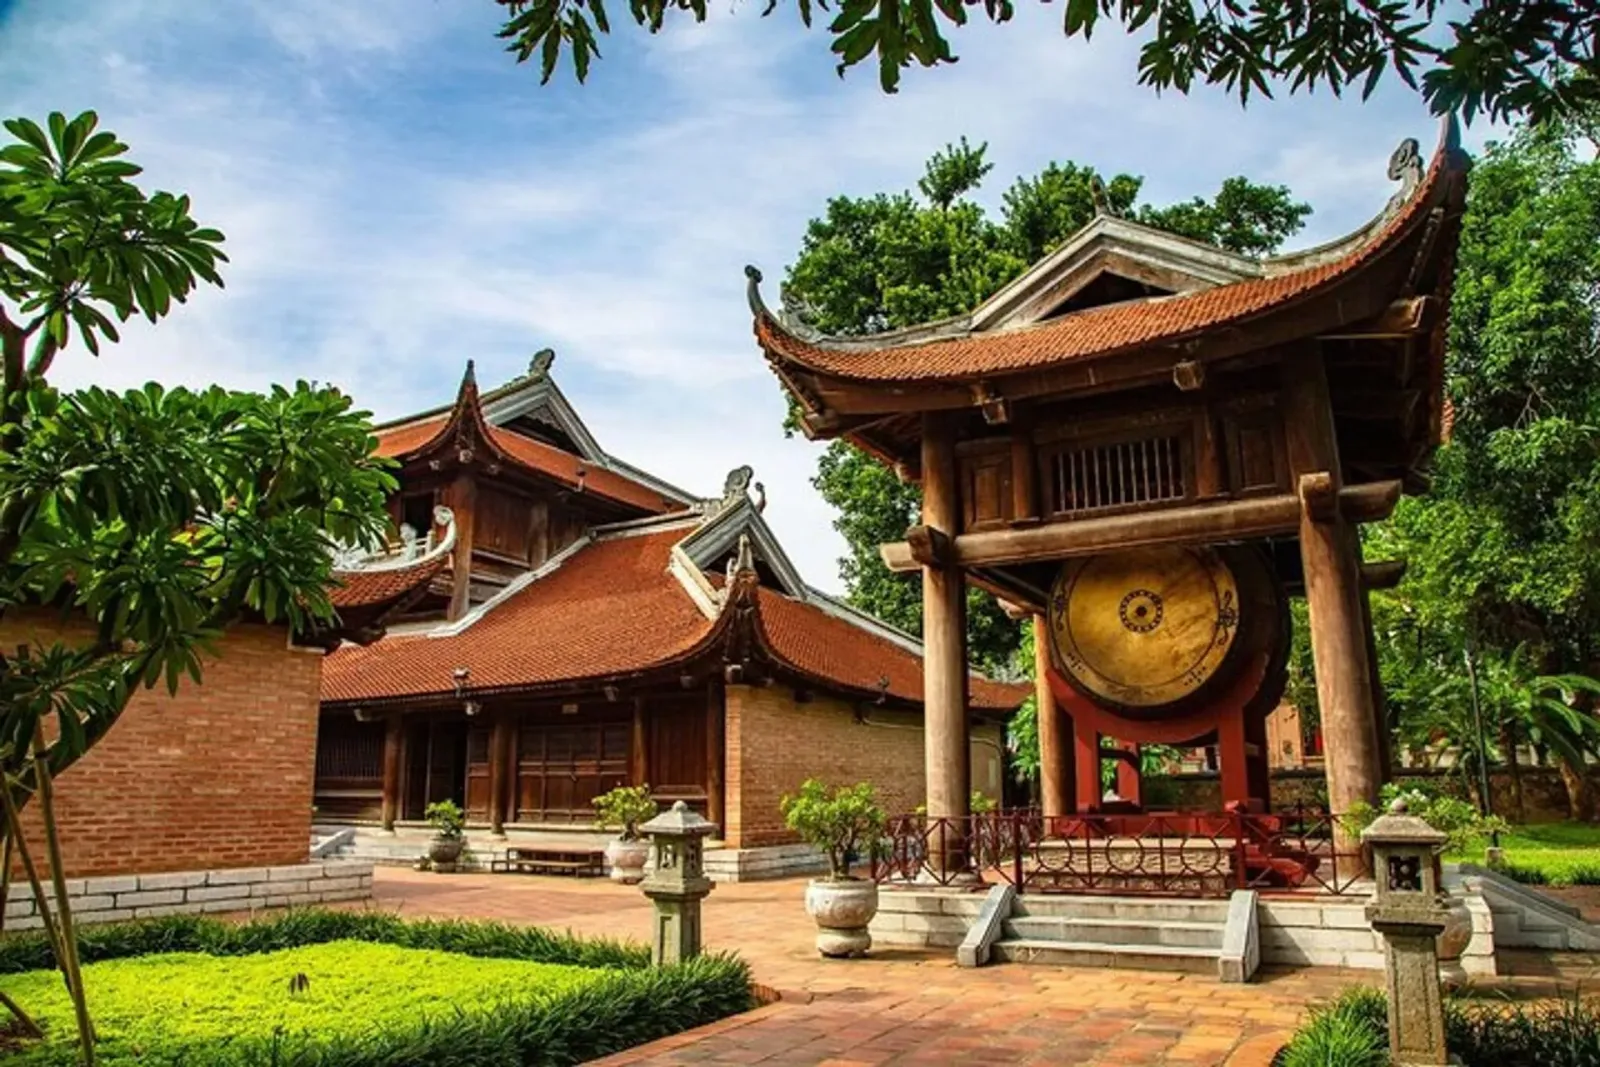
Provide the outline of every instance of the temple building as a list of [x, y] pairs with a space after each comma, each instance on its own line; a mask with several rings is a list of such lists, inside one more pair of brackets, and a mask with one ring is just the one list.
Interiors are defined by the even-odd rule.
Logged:
[[[385, 619], [385, 638], [336, 648], [324, 662], [316, 769], [317, 824], [326, 829], [358, 827], [365, 841], [422, 819], [429, 803], [459, 802], [489, 852], [522, 835], [593, 829], [595, 797], [619, 785], [648, 785], [659, 803], [683, 800], [719, 825], [725, 849], [746, 851], [789, 843], [778, 800], [813, 775], [836, 785], [868, 780], [892, 809], [913, 807], [924, 794], [921, 643], [805, 584], [763, 519], [764, 493], [746, 466], [731, 471], [720, 497], [701, 499], [614, 457], [601, 448], [550, 376], [552, 355], [542, 351], [523, 377], [480, 395], [470, 363], [454, 403], [378, 428], [378, 450], [397, 461], [400, 489], [390, 503], [406, 555], [443, 540], [442, 518], [451, 520], [450, 559]], [[1002, 784], [1002, 722], [1029, 692], [963, 671], [961, 702], [975, 787], [998, 798]]]
[[922, 523], [881, 551], [891, 569], [922, 575], [929, 816], [960, 820], [968, 810], [964, 585], [978, 584], [1034, 618], [1037, 634], [1044, 816], [1108, 811], [1100, 774], [1103, 759], [1120, 761], [1115, 806], [1139, 811], [1137, 743], [1217, 746], [1228, 810], [1261, 813], [1268, 807], [1268, 717], [1283, 695], [1292, 596], [1308, 600], [1329, 799], [1335, 813], [1375, 799], [1390, 767], [1366, 591], [1400, 580], [1404, 561], [1363, 561], [1358, 525], [1387, 517], [1402, 494], [1427, 491], [1429, 460], [1442, 435], [1445, 334], [1467, 169], [1451, 120], [1430, 163], [1409, 139], [1390, 157], [1389, 176], [1400, 188], [1372, 221], [1347, 237], [1298, 254], [1255, 259], [1172, 235], [1105, 213], [967, 315], [866, 337], [826, 337], [762, 302], [759, 271], [748, 269], [755, 338], [814, 439], [846, 438], [922, 487]]

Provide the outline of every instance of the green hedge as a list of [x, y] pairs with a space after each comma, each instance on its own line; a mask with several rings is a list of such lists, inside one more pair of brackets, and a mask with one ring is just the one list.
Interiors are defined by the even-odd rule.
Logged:
[[[1600, 1067], [1600, 1012], [1576, 994], [1566, 999], [1528, 1004], [1452, 998], [1445, 1001], [1446, 1041], [1448, 1049], [1466, 1067]], [[1386, 1006], [1383, 994], [1373, 989], [1350, 989], [1331, 1005], [1312, 1010], [1311, 1017], [1274, 1061], [1280, 1067], [1383, 1067], [1389, 1063]]]
[[[173, 1047], [140, 1049], [129, 1055], [101, 1056], [105, 1067], [139, 1064], [154, 1067], [364, 1067], [527, 1067], [578, 1063], [705, 1024], [755, 1006], [747, 965], [731, 956], [708, 956], [672, 968], [650, 969], [647, 949], [619, 942], [583, 939], [499, 923], [455, 921], [407, 921], [388, 915], [307, 910], [241, 924], [181, 916], [86, 928], [80, 944], [85, 962], [181, 951], [240, 956], [347, 939], [492, 957], [603, 968], [609, 973], [600, 981], [569, 990], [499, 1005], [489, 1012], [422, 1021], [412, 1026], [354, 1037], [341, 1034], [280, 1034], [271, 1039], [174, 1043]], [[44, 938], [26, 934], [0, 938], [0, 974], [51, 966]], [[20, 1067], [63, 1067], [76, 1062], [72, 1045], [57, 1044], [8, 1057]]]

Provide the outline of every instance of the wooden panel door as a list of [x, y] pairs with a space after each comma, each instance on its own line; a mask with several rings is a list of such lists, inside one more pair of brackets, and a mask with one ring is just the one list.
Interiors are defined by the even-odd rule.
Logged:
[[465, 810], [471, 819], [487, 821], [490, 817], [489, 802], [490, 769], [489, 765], [490, 741], [490, 728], [485, 724], [475, 723], [469, 728], [466, 739], [466, 765]]
[[523, 722], [517, 737], [517, 786], [515, 819], [519, 821], [586, 823], [595, 819], [594, 798], [618, 786], [627, 784], [631, 724], [622, 720], [603, 722]]
[[697, 694], [683, 699], [646, 703], [648, 742], [649, 783], [657, 800], [667, 805], [680, 798], [704, 815], [707, 796], [707, 714], [705, 696]]

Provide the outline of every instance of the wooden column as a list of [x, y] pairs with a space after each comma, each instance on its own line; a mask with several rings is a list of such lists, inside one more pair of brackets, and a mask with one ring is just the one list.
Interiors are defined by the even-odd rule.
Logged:
[[1123, 800], [1133, 804], [1142, 806], [1142, 769], [1139, 752], [1139, 747], [1135, 742], [1119, 743], [1119, 749], [1125, 754], [1117, 759], [1117, 793]]
[[1340, 515], [1337, 500], [1342, 481], [1325, 368], [1320, 348], [1308, 345], [1292, 354], [1284, 364], [1284, 420], [1290, 464], [1303, 505], [1299, 531], [1317, 690], [1324, 734], [1329, 803], [1334, 814], [1346, 814], [1358, 801], [1375, 804], [1382, 777], [1360, 577], [1356, 529]]
[[1085, 724], [1081, 717], [1074, 721], [1073, 741], [1073, 755], [1075, 766], [1075, 776], [1076, 810], [1078, 814], [1088, 814], [1100, 810], [1104, 795], [1101, 780], [1101, 737], [1097, 730]]
[[513, 739], [513, 722], [507, 714], [499, 714], [492, 720], [489, 744], [488, 800], [490, 829], [492, 834], [503, 837], [505, 815], [508, 807], [507, 798], [507, 781], [511, 774]]
[[386, 719], [383, 752], [383, 767], [381, 813], [382, 830], [393, 833], [395, 823], [400, 814], [401, 773], [403, 741], [403, 730], [401, 716], [395, 713]]
[[[923, 568], [925, 747], [927, 812], [930, 817], [964, 818], [969, 811], [969, 750], [966, 719], [968, 674], [965, 633], [965, 589], [961, 568], [931, 564]], [[922, 524], [952, 537], [960, 530], [960, 505], [953, 432], [948, 421], [937, 414], [924, 415], [922, 449]]]
[[470, 471], [462, 471], [451, 485], [448, 494], [448, 505], [453, 511], [456, 528], [456, 542], [452, 552], [452, 591], [447, 617], [451, 621], [458, 619], [468, 611], [470, 606], [469, 598], [476, 495], [476, 480]]
[[1063, 716], [1048, 682], [1048, 671], [1050, 662], [1048, 625], [1043, 615], [1035, 615], [1033, 621], [1035, 648], [1035, 691], [1037, 730], [1040, 766], [1041, 806], [1044, 817], [1058, 817], [1071, 813], [1073, 800], [1069, 784], [1071, 756], [1063, 729]]
[[717, 837], [721, 838], [725, 832], [724, 768], [725, 748], [724, 689], [719, 680], [713, 678], [707, 686], [706, 723], [707, 751], [706, 755], [707, 777], [707, 819], [718, 826]]
[[635, 786], [646, 784], [648, 776], [648, 761], [644, 717], [644, 698], [636, 697], [633, 702], [632, 732], [630, 751], [630, 785]]

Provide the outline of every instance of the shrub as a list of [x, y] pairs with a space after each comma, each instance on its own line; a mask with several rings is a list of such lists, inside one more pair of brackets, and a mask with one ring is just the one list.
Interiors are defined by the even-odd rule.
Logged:
[[998, 810], [999, 806], [998, 802], [979, 790], [973, 790], [969, 799], [969, 809], [972, 814], [977, 815], [989, 814]]
[[1468, 1067], [1595, 1067], [1600, 1064], [1600, 1015], [1576, 995], [1559, 1001], [1525, 1005], [1508, 1002], [1490, 1003], [1453, 1000], [1446, 1002], [1447, 1047]]
[[1435, 829], [1447, 836], [1446, 852], [1463, 853], [1478, 847], [1493, 834], [1509, 832], [1509, 824], [1497, 816], [1484, 816], [1470, 802], [1440, 791], [1431, 785], [1390, 783], [1383, 787], [1377, 808], [1362, 802], [1353, 806], [1345, 817], [1357, 833], [1364, 830], [1397, 799], [1404, 799], [1410, 814], [1421, 817]]
[[1503, 861], [1494, 867], [1496, 871], [1517, 882], [1529, 885], [1546, 885], [1550, 882], [1548, 875], [1540, 868], [1519, 865], [1508, 861]]
[[886, 821], [883, 810], [877, 805], [873, 788], [866, 783], [840, 788], [830, 796], [828, 787], [817, 778], [805, 780], [796, 796], [784, 795], [779, 806], [788, 827], [828, 856], [831, 881], [849, 880], [852, 863], [858, 859], [863, 846], [874, 847], [884, 834]]
[[597, 828], [604, 830], [616, 828], [620, 830], [619, 837], [626, 841], [634, 841], [640, 838], [638, 826], [657, 815], [658, 807], [651, 794], [650, 788], [647, 784], [634, 787], [617, 787], [602, 795], [594, 798], [593, 803], [597, 810]]
[[1298, 1031], [1277, 1059], [1278, 1067], [1388, 1067], [1389, 1059], [1385, 1000], [1382, 993], [1366, 987], [1348, 989], [1331, 1004], [1313, 1009], [1309, 1021]]
[[434, 829], [436, 836], [442, 839], [453, 840], [463, 838], [465, 828], [465, 817], [462, 809], [451, 800], [443, 800], [428, 805], [424, 811], [424, 817]]

